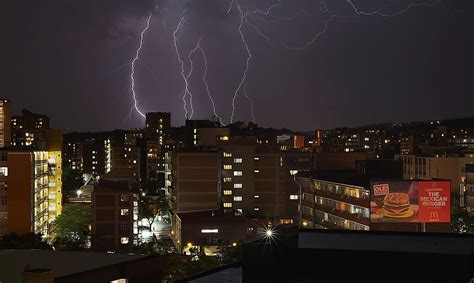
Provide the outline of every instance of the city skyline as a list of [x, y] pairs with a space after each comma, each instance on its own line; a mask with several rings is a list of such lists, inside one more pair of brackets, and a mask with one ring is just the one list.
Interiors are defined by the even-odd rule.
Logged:
[[[73, 5], [61, 4], [40, 7], [30, 17], [39, 24], [34, 27], [15, 18], [8, 18], [16, 28], [13, 37], [24, 36], [20, 43], [30, 42], [31, 46], [11, 49], [16, 69], [27, 69], [31, 72], [8, 72], [6, 98], [12, 99], [13, 114], [24, 108], [49, 115], [55, 127], [75, 131], [91, 131], [142, 127], [143, 121], [136, 111], [130, 111], [133, 104], [130, 89], [130, 65], [138, 46], [141, 33], [150, 15], [150, 28], [146, 32], [136, 71], [138, 107], [145, 112], [172, 112], [172, 126], [182, 125], [185, 118], [182, 99], [184, 87], [173, 39], [174, 32], [178, 31], [177, 43], [186, 75], [191, 67], [187, 57], [198, 42], [207, 55], [208, 65], [207, 81], [216, 104], [216, 112], [227, 124], [232, 113], [231, 102], [245, 68], [246, 53], [239, 32], [239, 2], [243, 11], [259, 11], [261, 17], [249, 20], [242, 30], [252, 55], [247, 79], [236, 97], [235, 121], [253, 121], [244, 91], [254, 101], [256, 122], [263, 127], [288, 128], [295, 130], [325, 129], [343, 126], [357, 126], [376, 123], [430, 120], [472, 116], [472, 65], [468, 62], [472, 55], [467, 1], [414, 1], [403, 1], [389, 5], [366, 5], [360, 1], [329, 3], [324, 1], [315, 3], [262, 1], [253, 6], [241, 1], [230, 1], [209, 7], [196, 2], [144, 1], [133, 3], [123, 1], [109, 7], [110, 3]], [[194, 97], [195, 118], [209, 118], [213, 113], [203, 81], [204, 71], [204, 57], [197, 51], [190, 56], [194, 63], [194, 73], [188, 80]], [[322, 36], [305, 50], [287, 50], [307, 42], [322, 31]], [[186, 12], [182, 30], [177, 28], [185, 7]], [[252, 25], [257, 25], [262, 34], [270, 37], [273, 47]], [[14, 3], [13, 11], [20, 11], [25, 4]], [[100, 16], [103, 9], [108, 9], [105, 17]], [[344, 17], [328, 21], [333, 16]], [[82, 14], [89, 15], [85, 22]], [[421, 18], [424, 25], [418, 25]], [[64, 20], [66, 24], [56, 25]]]

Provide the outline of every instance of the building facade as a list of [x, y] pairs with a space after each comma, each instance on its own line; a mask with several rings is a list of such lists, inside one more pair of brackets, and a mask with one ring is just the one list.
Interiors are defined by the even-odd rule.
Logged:
[[0, 148], [9, 147], [11, 144], [11, 111], [10, 106], [11, 108], [11, 103], [9, 100], [5, 99], [0, 99]]
[[337, 229], [360, 230], [370, 230], [370, 192], [368, 189], [368, 181], [363, 178], [348, 176], [336, 176], [312, 174], [305, 176], [303, 175], [296, 176], [296, 180], [300, 187], [300, 226], [304, 228], [314, 229]]
[[466, 177], [465, 171], [468, 164], [474, 164], [474, 157], [427, 157], [411, 155], [398, 155], [394, 157], [397, 160], [402, 160], [403, 164], [403, 178], [409, 180], [414, 180], [418, 179], [422, 180], [439, 179], [447, 179], [451, 181], [451, 192], [457, 195], [462, 194], [465, 190], [465, 183], [464, 181]]
[[94, 249], [102, 251], [130, 251], [134, 244], [138, 244], [138, 193], [131, 189], [130, 182], [120, 182], [101, 179], [92, 192], [91, 209], [92, 207], [92, 244]]
[[218, 209], [220, 206], [221, 190], [219, 153], [216, 151], [203, 152], [176, 152], [170, 159], [171, 163], [167, 164], [168, 171], [167, 178], [167, 193], [171, 199], [171, 206], [174, 212], [179, 213], [200, 210]]

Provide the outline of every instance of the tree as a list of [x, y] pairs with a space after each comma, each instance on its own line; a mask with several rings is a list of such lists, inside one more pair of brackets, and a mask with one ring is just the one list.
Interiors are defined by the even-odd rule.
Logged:
[[243, 247], [242, 243], [239, 243], [235, 242], [237, 243], [232, 243], [231, 245], [224, 243], [220, 244], [218, 248], [218, 253], [221, 257], [221, 260], [223, 264], [228, 264], [236, 262], [241, 260], [243, 251], [242, 248]]
[[474, 233], [474, 217], [469, 214], [466, 210], [460, 207], [453, 204], [452, 203], [451, 214], [451, 229], [453, 233]]
[[172, 282], [203, 272], [220, 266], [219, 258], [201, 255], [198, 260], [192, 261], [190, 257], [181, 258], [183, 257], [170, 258], [167, 265], [165, 267], [165, 278], [168, 282]]
[[133, 247], [135, 252], [140, 254], [155, 255], [162, 255], [176, 253], [174, 246], [168, 243], [161, 240], [158, 240], [153, 234], [152, 240], [148, 242], [142, 243]]
[[68, 249], [80, 249], [85, 247], [89, 237], [89, 229], [91, 213], [89, 207], [85, 205], [76, 203], [77, 204], [66, 204], [63, 208], [62, 214], [55, 219], [53, 223], [53, 231], [55, 239], [53, 244], [59, 248]]
[[164, 195], [161, 195], [156, 197], [142, 197], [140, 201], [140, 207], [139, 211], [140, 219], [146, 219], [148, 223], [149, 230], [152, 231], [152, 226], [156, 218], [159, 214], [169, 210], [169, 205], [167, 199]]

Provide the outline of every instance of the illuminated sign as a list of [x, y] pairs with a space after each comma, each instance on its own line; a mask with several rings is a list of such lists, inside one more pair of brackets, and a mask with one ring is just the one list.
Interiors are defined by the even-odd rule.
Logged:
[[373, 182], [371, 185], [371, 202], [370, 206], [371, 212], [371, 222], [412, 222], [421, 223], [444, 222], [450, 222], [450, 181], [390, 181], [388, 182]]

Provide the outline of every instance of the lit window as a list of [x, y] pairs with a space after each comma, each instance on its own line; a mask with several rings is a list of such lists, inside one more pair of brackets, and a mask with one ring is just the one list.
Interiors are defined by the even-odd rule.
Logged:
[[242, 176], [242, 171], [235, 171], [233, 172], [234, 176]]
[[242, 201], [242, 196], [234, 196], [233, 200], [236, 201]]
[[254, 170], [255, 173], [258, 173], [261, 172], [257, 169]]
[[129, 209], [121, 209], [120, 212], [122, 216], [128, 216], [129, 214]]
[[224, 152], [223, 155], [225, 157], [232, 157], [232, 153], [226, 152]]
[[129, 237], [121, 237], [121, 244], [128, 244], [129, 242]]
[[290, 170], [289, 174], [290, 172], [290, 176], [291, 174], [292, 176], [297, 174], [298, 172], [298, 170]]
[[224, 169], [229, 170], [233, 169], [232, 168], [232, 165], [230, 165], [226, 164], [225, 166], [224, 164]]
[[232, 203], [223, 203], [224, 208], [231, 208], [232, 207]]
[[257, 206], [256, 208], [255, 206], [254, 211], [259, 211], [260, 210]]
[[243, 187], [244, 186], [240, 183], [235, 183], [233, 186], [234, 188], [239, 189]]
[[202, 228], [201, 233], [217, 233], [219, 232], [218, 229], [203, 229]]
[[133, 160], [133, 164], [136, 164], [138, 162], [135, 160]]
[[242, 158], [234, 158], [234, 163], [242, 163]]
[[224, 191], [224, 195], [232, 195], [232, 190], [224, 190], [223, 193]]
[[226, 177], [222, 180], [226, 183], [229, 182], [232, 182], [232, 178], [230, 177]]
[[229, 137], [227, 136], [222, 136], [218, 138], [221, 139], [219, 140], [225, 141], [229, 140]]
[[298, 200], [298, 195], [290, 195], [290, 200]]
[[254, 195], [254, 199], [255, 197], [256, 199], [261, 197], [258, 195]]
[[259, 160], [259, 157], [255, 157], [254, 160]]

